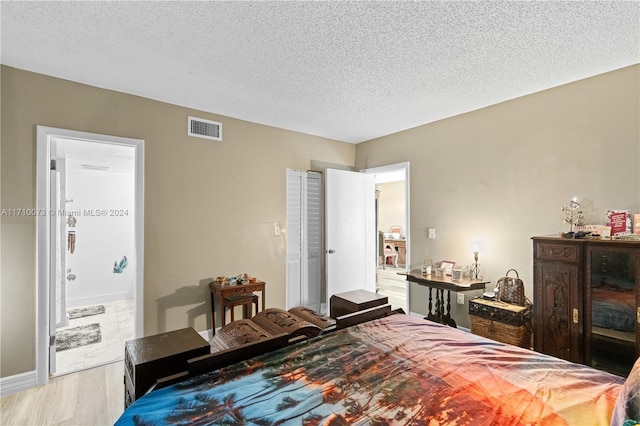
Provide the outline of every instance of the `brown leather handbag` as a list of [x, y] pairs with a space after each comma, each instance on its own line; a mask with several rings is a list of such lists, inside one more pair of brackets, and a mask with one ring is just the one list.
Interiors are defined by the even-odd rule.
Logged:
[[[524, 284], [515, 269], [509, 269], [505, 275], [506, 276], [500, 278], [497, 283], [496, 296], [496, 300], [521, 306], [525, 306], [526, 298], [524, 292]], [[512, 271], [516, 273], [516, 277], [509, 277], [508, 274]]]

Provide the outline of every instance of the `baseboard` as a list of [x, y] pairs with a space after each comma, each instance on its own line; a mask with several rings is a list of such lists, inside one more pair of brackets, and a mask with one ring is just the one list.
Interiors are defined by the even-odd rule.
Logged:
[[[206, 330], [198, 332], [205, 340], [210, 341], [213, 337], [212, 329], [207, 329], [209, 330]], [[219, 330], [220, 328], [221, 327], [217, 327], [216, 330]]]
[[79, 307], [94, 305], [128, 299], [133, 299], [133, 295], [129, 292], [123, 292], [119, 293], [115, 293], [98, 295], [74, 299], [67, 299], [67, 308], [70, 309], [74, 308]]
[[7, 396], [19, 392], [33, 388], [37, 386], [36, 371], [28, 372], [6, 377], [0, 378], [0, 397]]

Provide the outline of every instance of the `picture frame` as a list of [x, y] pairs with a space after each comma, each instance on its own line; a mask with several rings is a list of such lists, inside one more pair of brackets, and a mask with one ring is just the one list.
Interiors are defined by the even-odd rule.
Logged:
[[452, 273], [452, 269], [454, 268], [456, 262], [444, 260], [441, 262], [440, 268], [444, 269], [445, 275], [449, 275], [449, 277]]
[[397, 225], [395, 226], [390, 227], [390, 232], [392, 235], [394, 239], [399, 239], [402, 235], [402, 227]]

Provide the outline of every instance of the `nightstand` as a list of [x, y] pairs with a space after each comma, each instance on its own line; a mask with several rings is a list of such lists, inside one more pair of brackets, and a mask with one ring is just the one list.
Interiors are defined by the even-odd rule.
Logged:
[[146, 393], [150, 387], [154, 385], [157, 379], [186, 370], [188, 369], [187, 361], [192, 358], [210, 354], [210, 344], [191, 327], [178, 330], [130, 340], [125, 343], [125, 355], [124, 359], [125, 371], [124, 377], [125, 389], [125, 408]]
[[364, 290], [355, 290], [338, 294], [332, 295], [330, 299], [330, 317], [334, 319], [340, 316], [360, 311], [377, 306], [383, 305], [388, 303], [388, 297], [379, 294]]

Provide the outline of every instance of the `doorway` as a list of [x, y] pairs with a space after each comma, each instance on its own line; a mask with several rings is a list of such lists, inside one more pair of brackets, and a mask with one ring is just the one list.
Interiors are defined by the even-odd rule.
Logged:
[[409, 313], [409, 285], [402, 274], [410, 269], [409, 218], [409, 162], [373, 168], [364, 171], [369, 174], [374, 174], [374, 178], [376, 193], [376, 225], [377, 233], [376, 244], [378, 264], [376, 272], [376, 292], [387, 297], [393, 308], [401, 308]]
[[[402, 181], [404, 186], [404, 213], [406, 252], [406, 267], [410, 266], [409, 230], [409, 162], [362, 170], [355, 172], [330, 168], [325, 168], [324, 201], [325, 220], [320, 232], [325, 242], [325, 273], [321, 312], [328, 312], [329, 300], [332, 294], [358, 289], [376, 290], [378, 276], [376, 268], [378, 250], [377, 225], [375, 221], [375, 179], [389, 179], [395, 177], [395, 181]], [[301, 258], [298, 254], [300, 250], [299, 223], [290, 219], [288, 214], [287, 225], [287, 253], [297, 254], [291, 259], [287, 258], [287, 278], [298, 275], [291, 272], [301, 269], [291, 260]], [[393, 277], [402, 288], [394, 306], [407, 310], [408, 306], [408, 288], [402, 276], [395, 271]], [[288, 183], [287, 190], [287, 206], [301, 203], [298, 189], [289, 191], [294, 186]], [[287, 292], [296, 293], [290, 289], [288, 282]], [[295, 196], [289, 200], [290, 193]]]
[[142, 253], [143, 141], [38, 126], [38, 207], [47, 206], [48, 215], [38, 219], [38, 285], [37, 376], [39, 385], [51, 377], [121, 360], [124, 353], [124, 342], [141, 334], [142, 320]]

